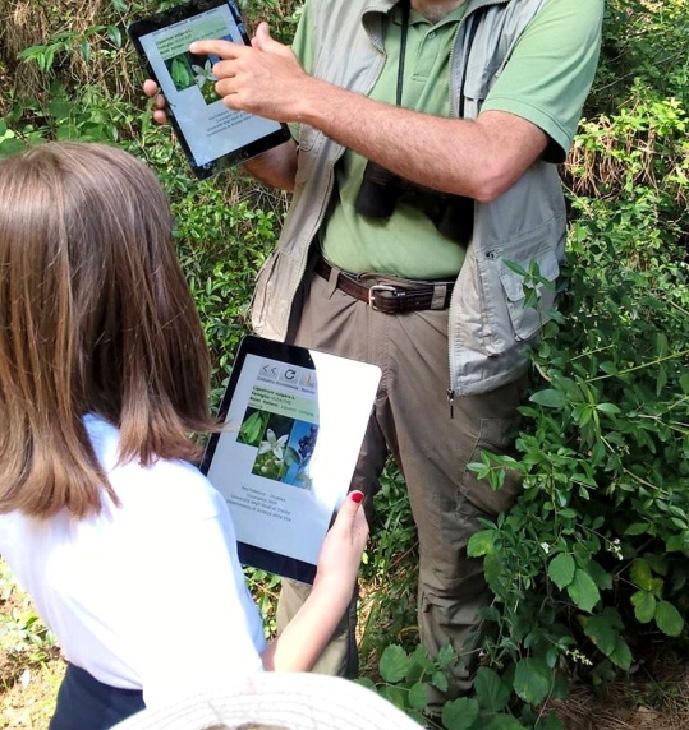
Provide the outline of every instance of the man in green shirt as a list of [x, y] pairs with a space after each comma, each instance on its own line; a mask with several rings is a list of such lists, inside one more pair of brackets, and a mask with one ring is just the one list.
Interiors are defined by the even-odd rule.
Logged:
[[[371, 492], [390, 451], [404, 472], [419, 533], [419, 620], [421, 640], [433, 653], [449, 641], [465, 660], [475, 655], [475, 628], [481, 608], [491, 601], [480, 564], [466, 556], [466, 543], [483, 518], [508, 509], [519, 487], [510, 480], [500, 493], [477, 480], [467, 467], [484, 449], [503, 454], [509, 448], [524, 387], [529, 341], [536, 335], [541, 317], [526, 306], [521, 282], [502, 261], [537, 261], [545, 278], [556, 279], [564, 234], [564, 203], [553, 163], [565, 160], [598, 60], [603, 0], [410, 0], [307, 0], [292, 50], [272, 40], [264, 23], [250, 48], [212, 41], [192, 45], [192, 51], [223, 57], [216, 66], [217, 90], [229, 107], [299, 125], [298, 144], [290, 142], [247, 163], [246, 168], [265, 183], [295, 192], [277, 252], [260, 274], [254, 305], [254, 324], [258, 333], [380, 365], [383, 379], [355, 475], [355, 486]], [[352, 619], [322, 656], [321, 670], [348, 673], [355, 671]], [[281, 625], [300, 608], [309, 588], [290, 582], [284, 586], [278, 617]], [[457, 666], [450, 694], [470, 687], [469, 660]], [[387, 182], [371, 187], [371, 162], [378, 166], [375, 175]], [[155, 118], [164, 121], [164, 100], [160, 98]], [[371, 216], [370, 206], [389, 209]]]

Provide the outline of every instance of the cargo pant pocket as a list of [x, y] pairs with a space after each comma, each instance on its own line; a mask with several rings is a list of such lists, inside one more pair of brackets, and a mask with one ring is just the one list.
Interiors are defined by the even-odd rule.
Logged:
[[421, 590], [419, 598], [419, 625], [421, 642], [434, 657], [444, 646], [451, 645], [459, 660], [452, 666], [447, 699], [456, 696], [471, 689], [474, 673], [478, 658], [478, 650], [481, 640], [481, 622], [479, 616], [479, 610], [490, 603], [490, 595], [482, 583], [474, 587], [473, 595], [462, 597], [446, 597], [428, 594]]
[[484, 451], [502, 455], [510, 448], [514, 434], [517, 418], [506, 419], [502, 418], [482, 418], [476, 444], [460, 478], [459, 492], [461, 496], [469, 500], [473, 505], [486, 514], [494, 516], [509, 509], [513, 504], [521, 489], [521, 480], [519, 474], [513, 470], [507, 470], [504, 485], [495, 491], [487, 480], [478, 480], [476, 473], [468, 469], [468, 464], [475, 462], [481, 462]]

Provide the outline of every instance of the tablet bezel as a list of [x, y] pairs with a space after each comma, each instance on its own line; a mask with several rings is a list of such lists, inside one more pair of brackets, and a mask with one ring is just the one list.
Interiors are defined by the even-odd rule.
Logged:
[[[230, 378], [218, 414], [219, 423], [224, 423], [242, 371], [247, 355], [256, 355], [299, 367], [315, 370], [315, 365], [308, 349], [258, 337], [253, 335], [248, 335], [243, 338], [236, 356]], [[237, 542], [239, 558], [241, 563], [305, 583], [312, 584], [316, 573], [316, 566], [302, 561], [242, 542]], [[200, 469], [205, 476], [208, 472], [220, 438], [223, 432], [212, 434], [205, 450]]]
[[[246, 32], [240, 13], [232, 0], [193, 0], [189, 2], [133, 22], [128, 27], [128, 33], [136, 50], [144, 65], [149, 76], [161, 87], [160, 81], [154, 71], [140, 40], [143, 36], [221, 6], [228, 6], [246, 45], [250, 45], [250, 40]], [[232, 165], [238, 164], [289, 140], [292, 136], [286, 124], [280, 124], [280, 129], [275, 132], [254, 141], [234, 151], [220, 156], [206, 165], [201, 166], [197, 165], [186, 139], [175, 117], [172, 108], [167, 107], [168, 118], [184, 151], [186, 157], [195, 176], [200, 179], [205, 179]]]

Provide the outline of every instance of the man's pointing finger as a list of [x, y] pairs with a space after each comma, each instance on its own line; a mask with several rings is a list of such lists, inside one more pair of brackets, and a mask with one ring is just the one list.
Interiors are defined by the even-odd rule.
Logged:
[[190, 44], [189, 49], [190, 52], [197, 55], [212, 55], [227, 59], [228, 58], [237, 58], [251, 48], [240, 44], [222, 40], [208, 40], [206, 41], [196, 41]]

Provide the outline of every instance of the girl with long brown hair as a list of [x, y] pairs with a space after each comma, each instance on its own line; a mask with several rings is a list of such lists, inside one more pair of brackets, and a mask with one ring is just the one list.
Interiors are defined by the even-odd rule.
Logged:
[[143, 707], [228, 685], [236, 676], [265, 668], [292, 671], [307, 671], [318, 657], [349, 602], [367, 530], [358, 492], [346, 501], [324, 545], [312, 597], [276, 642], [266, 647], [260, 620], [242, 578], [231, 520], [224, 500], [190, 462], [198, 454], [190, 435], [215, 429], [208, 413], [209, 358], [198, 316], [175, 255], [168, 201], [148, 167], [122, 151], [102, 145], [50, 143], [0, 163], [0, 554], [7, 560], [63, 648], [68, 664], [51, 730], [105, 730]]

